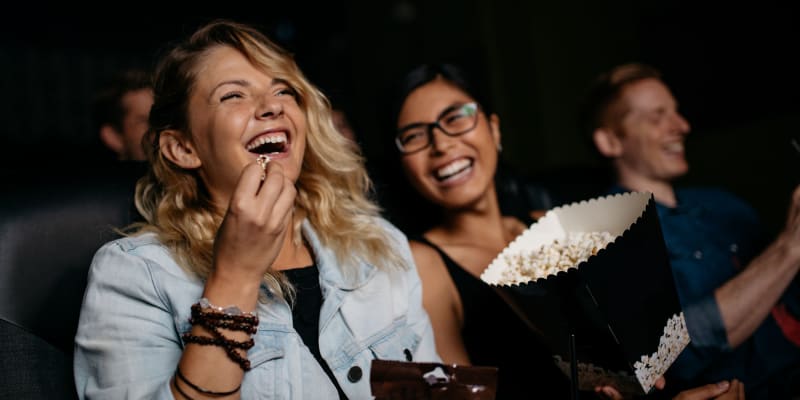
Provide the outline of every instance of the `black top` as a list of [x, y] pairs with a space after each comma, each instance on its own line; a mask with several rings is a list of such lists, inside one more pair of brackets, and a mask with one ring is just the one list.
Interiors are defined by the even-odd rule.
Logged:
[[340, 399], [346, 400], [347, 398], [327, 363], [321, 356], [318, 339], [319, 331], [319, 322], [320, 312], [323, 301], [321, 289], [319, 283], [319, 271], [315, 264], [304, 268], [284, 270], [284, 274], [294, 287], [296, 293], [294, 305], [292, 309], [294, 328], [336, 387]]
[[546, 399], [568, 399], [570, 395], [569, 381], [554, 363], [551, 351], [542, 342], [489, 285], [469, 273], [437, 246], [421, 236], [412, 238], [431, 247], [439, 253], [458, 291], [463, 309], [463, 324], [461, 335], [469, 357], [472, 364], [478, 366], [498, 366], [498, 400], [539, 398]]

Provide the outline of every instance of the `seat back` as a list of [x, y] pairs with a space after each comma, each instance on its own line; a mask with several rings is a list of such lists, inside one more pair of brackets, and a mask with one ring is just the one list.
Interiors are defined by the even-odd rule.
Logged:
[[[65, 372], [71, 378], [71, 355], [88, 271], [93, 255], [102, 244], [118, 236], [114, 229], [124, 227], [136, 218], [133, 202], [135, 180], [145, 171], [140, 163], [124, 163], [102, 168], [74, 171], [55, 171], [45, 174], [39, 172], [23, 177], [5, 172], [5, 183], [0, 198], [0, 315], [4, 343], [15, 343], [3, 349], [3, 374], [14, 373], [30, 376], [28, 380], [19, 380], [16, 384], [23, 393], [34, 385], [40, 370], [48, 371], [55, 385]], [[11, 390], [8, 385], [0, 383], [4, 390]], [[32, 398], [27, 395], [15, 398]], [[49, 398], [57, 398], [51, 392]]]
[[4, 319], [0, 319], [0, 339], [4, 345], [0, 347], [0, 358], [3, 362], [2, 373], [0, 373], [0, 399], [27, 399], [72, 400], [77, 398], [72, 375], [71, 358], [62, 351], [29, 331]]

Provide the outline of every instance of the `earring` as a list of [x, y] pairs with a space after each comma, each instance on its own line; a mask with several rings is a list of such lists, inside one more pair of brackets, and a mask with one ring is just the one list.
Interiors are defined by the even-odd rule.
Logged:
[[502, 145], [499, 141], [497, 144], [497, 149], [498, 153], [501, 153], [503, 149]]

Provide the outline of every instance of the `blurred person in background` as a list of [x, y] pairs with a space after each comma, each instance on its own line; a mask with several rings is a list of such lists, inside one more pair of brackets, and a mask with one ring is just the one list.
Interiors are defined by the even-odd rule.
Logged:
[[99, 138], [108, 150], [114, 153], [116, 159], [123, 161], [131, 160], [140, 161], [147, 160], [143, 149], [142, 140], [148, 128], [148, 117], [153, 101], [153, 90], [148, 72], [142, 69], [130, 68], [118, 72], [102, 87], [97, 91], [93, 99], [93, 114]]
[[649, 65], [632, 63], [618, 66], [599, 76], [590, 88], [585, 109], [589, 132], [596, 150], [611, 162], [618, 180], [608, 193], [644, 191], [653, 193], [678, 292], [692, 341], [667, 373], [667, 384], [683, 387], [736, 378], [744, 382], [749, 399], [786, 399], [794, 389], [789, 387], [800, 362], [800, 324], [796, 318], [800, 313], [800, 292], [795, 278], [800, 267], [800, 187], [794, 191], [784, 230], [769, 244], [755, 210], [737, 196], [717, 188], [675, 188], [674, 181], [688, 172], [689, 167], [685, 154], [690, 125], [679, 111], [677, 101], [657, 70]]

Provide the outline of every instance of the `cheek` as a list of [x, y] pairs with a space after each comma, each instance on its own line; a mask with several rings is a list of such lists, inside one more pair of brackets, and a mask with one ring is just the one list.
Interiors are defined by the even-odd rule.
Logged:
[[402, 168], [406, 176], [409, 180], [416, 185], [418, 182], [422, 181], [423, 177], [425, 174], [425, 162], [417, 157], [406, 157], [402, 159]]

